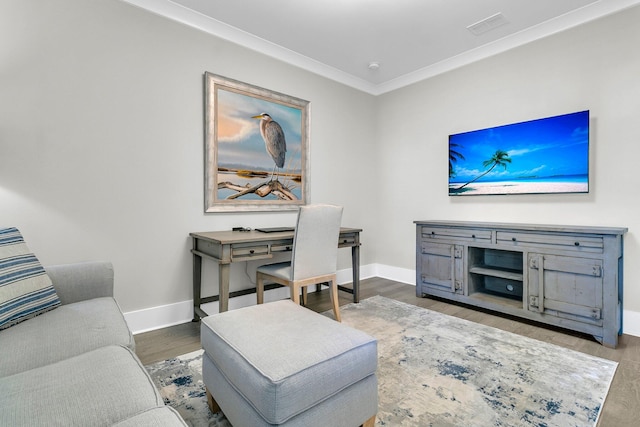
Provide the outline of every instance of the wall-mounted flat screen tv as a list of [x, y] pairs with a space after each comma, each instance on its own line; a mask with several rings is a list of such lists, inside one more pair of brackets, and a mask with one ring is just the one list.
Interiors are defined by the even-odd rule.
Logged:
[[589, 110], [456, 134], [449, 135], [449, 196], [525, 194], [570, 193], [588, 193], [589, 189]]

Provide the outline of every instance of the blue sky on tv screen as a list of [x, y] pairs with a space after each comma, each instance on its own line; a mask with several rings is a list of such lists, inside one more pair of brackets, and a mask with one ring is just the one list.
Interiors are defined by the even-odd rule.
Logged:
[[506, 170], [499, 165], [477, 182], [502, 181], [513, 179], [540, 179], [563, 176], [588, 175], [589, 117], [589, 110], [574, 113], [452, 135], [449, 138], [450, 160], [454, 151], [463, 156], [454, 155], [452, 163], [454, 175], [449, 177], [450, 184], [468, 181], [477, 177], [489, 169], [482, 164], [491, 158], [498, 149], [507, 152], [511, 162], [506, 164]]

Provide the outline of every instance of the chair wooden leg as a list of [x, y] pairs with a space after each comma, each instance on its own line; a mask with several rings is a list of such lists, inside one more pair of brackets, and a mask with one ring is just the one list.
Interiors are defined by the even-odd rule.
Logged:
[[298, 305], [300, 304], [300, 287], [294, 283], [290, 285], [290, 289], [291, 297], [292, 301]]
[[362, 427], [374, 427], [376, 418], [376, 415], [373, 416], [363, 423]]
[[256, 277], [256, 286], [257, 304], [263, 304], [264, 300], [264, 278], [259, 272]]
[[208, 389], [209, 388], [205, 388], [206, 390], [207, 401], [210, 411], [213, 413], [221, 412], [221, 408], [220, 407], [217, 403]]
[[303, 306], [307, 306], [307, 300], [308, 302], [307, 295], [307, 287], [305, 286], [303, 287], [302, 288], [302, 304]]
[[336, 278], [334, 277], [331, 282], [330, 287], [330, 295], [333, 309], [335, 318], [336, 321], [341, 322], [341, 318], [339, 308], [338, 291], [337, 287]]

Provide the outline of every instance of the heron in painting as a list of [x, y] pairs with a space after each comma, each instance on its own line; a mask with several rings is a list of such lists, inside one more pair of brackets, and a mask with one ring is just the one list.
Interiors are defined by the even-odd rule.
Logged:
[[285, 136], [281, 126], [277, 122], [273, 120], [269, 114], [265, 113], [260, 114], [251, 118], [260, 119], [260, 132], [265, 144], [266, 149], [272, 158], [275, 164], [271, 177], [272, 182], [276, 169], [283, 168], [285, 160], [286, 148]]

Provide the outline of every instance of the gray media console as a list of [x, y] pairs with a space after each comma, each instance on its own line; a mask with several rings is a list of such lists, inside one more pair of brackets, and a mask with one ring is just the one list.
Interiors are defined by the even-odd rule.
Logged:
[[470, 222], [432, 221], [416, 221], [416, 294], [420, 297], [431, 295], [468, 304], [589, 334], [606, 346], [615, 348], [622, 328], [623, 276], [623, 237], [627, 228]]

